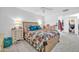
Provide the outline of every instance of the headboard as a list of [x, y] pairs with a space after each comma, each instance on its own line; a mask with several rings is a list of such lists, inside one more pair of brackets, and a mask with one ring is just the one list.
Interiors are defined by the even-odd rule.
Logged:
[[26, 31], [27, 30], [28, 26], [33, 25], [39, 25], [38, 22], [23, 22], [23, 27]]

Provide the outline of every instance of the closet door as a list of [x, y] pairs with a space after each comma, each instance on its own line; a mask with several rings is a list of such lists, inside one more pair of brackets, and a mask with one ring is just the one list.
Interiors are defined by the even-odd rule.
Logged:
[[71, 33], [75, 33], [75, 17], [70, 17], [69, 20], [69, 32]]
[[77, 17], [70, 17], [69, 20], [69, 32], [76, 34], [78, 34], [78, 21]]

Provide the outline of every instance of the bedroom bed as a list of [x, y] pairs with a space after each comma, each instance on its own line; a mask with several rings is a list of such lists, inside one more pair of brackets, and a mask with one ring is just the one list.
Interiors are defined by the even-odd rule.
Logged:
[[[52, 50], [59, 41], [59, 37], [60, 37], [59, 33], [56, 31], [51, 31], [44, 28], [41, 28], [38, 24], [37, 22], [23, 22], [23, 29], [24, 39], [38, 51], [43, 52], [48, 52]], [[34, 28], [38, 28], [39, 29], [34, 29]]]

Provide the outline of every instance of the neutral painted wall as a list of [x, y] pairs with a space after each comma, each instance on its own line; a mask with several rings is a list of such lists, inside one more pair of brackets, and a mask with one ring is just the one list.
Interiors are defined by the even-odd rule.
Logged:
[[63, 16], [64, 24], [64, 30], [63, 31], [67, 33], [69, 33], [69, 25], [68, 20], [69, 22], [69, 17], [67, 16]]
[[55, 15], [51, 15], [47, 14], [48, 15], [45, 15], [44, 19], [45, 17], [45, 24], [56, 25], [56, 20], [59, 18]]
[[7, 36], [11, 36], [11, 29], [14, 25], [15, 23], [14, 18], [20, 17], [20, 19], [21, 17], [23, 21], [36, 22], [40, 19], [41, 19], [42, 25], [45, 24], [55, 25], [56, 24], [57, 16], [55, 15], [46, 14], [44, 17], [40, 15], [39, 15], [26, 11], [23, 10], [15, 7], [0, 7], [0, 33], [4, 33], [6, 37]]
[[[18, 17], [22, 18], [22, 20], [28, 21], [32, 21], [35, 22], [39, 20], [37, 19], [42, 19], [42, 17], [43, 16], [36, 15], [32, 13], [25, 11], [19, 9], [14, 7], [12, 8], [13, 7], [8, 8], [10, 7], [0, 7], [0, 33], [4, 33], [6, 37], [7, 36], [11, 36], [11, 29], [14, 25], [15, 23], [14, 18]], [[43, 21], [44, 20], [42, 20], [42, 21]]]

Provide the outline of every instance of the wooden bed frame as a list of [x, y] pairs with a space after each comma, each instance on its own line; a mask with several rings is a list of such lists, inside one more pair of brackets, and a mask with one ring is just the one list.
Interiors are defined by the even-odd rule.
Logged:
[[[50, 52], [55, 46], [59, 41], [59, 35], [57, 35], [54, 37], [49, 39], [47, 43], [48, 45], [45, 46], [42, 50], [42, 52]], [[38, 25], [38, 23], [36, 22], [23, 22], [24, 35], [25, 38], [25, 34], [25, 33], [27, 29], [28, 26], [31, 25]], [[26, 40], [27, 39], [25, 39], [25, 40]]]

